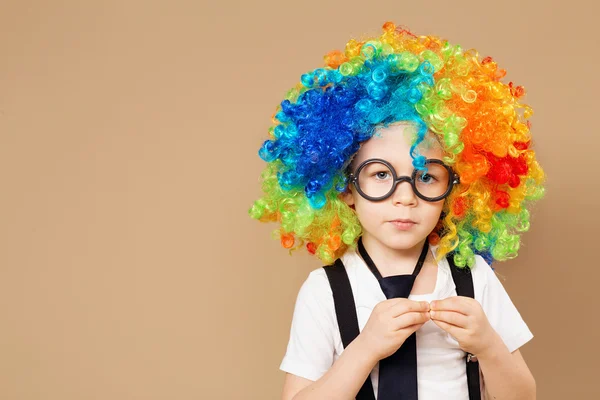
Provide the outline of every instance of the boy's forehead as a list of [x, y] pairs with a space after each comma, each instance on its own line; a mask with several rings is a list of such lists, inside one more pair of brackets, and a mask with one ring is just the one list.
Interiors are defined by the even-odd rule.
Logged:
[[[353, 164], [372, 158], [382, 158], [394, 162], [412, 164], [412, 158], [410, 155], [410, 147], [415, 141], [417, 134], [417, 129], [414, 124], [402, 122], [377, 129], [371, 139], [363, 143], [354, 158]], [[444, 153], [443, 149], [436, 135], [428, 130], [424, 138], [417, 147], [419, 153], [423, 155], [427, 158], [442, 158]]]

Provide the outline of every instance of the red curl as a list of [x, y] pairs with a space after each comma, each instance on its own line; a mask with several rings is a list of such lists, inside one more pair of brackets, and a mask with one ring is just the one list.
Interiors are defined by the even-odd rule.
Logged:
[[[529, 148], [530, 142], [531, 141], [526, 141], [528, 142], [514, 142], [514, 147], [518, 150], [525, 150]], [[529, 124], [529, 121], [528, 122]]]
[[510, 195], [506, 192], [504, 191], [498, 190], [494, 192], [495, 205], [496, 203], [497, 207], [497, 211], [499, 209], [508, 208], [509, 206]]
[[499, 158], [488, 152], [487, 158], [493, 164], [488, 172], [487, 177], [493, 181], [500, 184], [505, 184], [507, 183], [514, 188], [520, 185], [520, 180], [519, 175], [523, 176], [528, 173], [528, 167], [522, 154], [516, 158], [510, 157], [510, 156]]
[[511, 94], [515, 97], [518, 98], [523, 97], [521, 96], [525, 95], [525, 90], [523, 86], [518, 86], [514, 87], [513, 84], [513, 82], [509, 82], [508, 86], [509, 86]]
[[455, 215], [460, 218], [464, 216], [468, 206], [466, 199], [463, 197], [458, 197], [454, 202], [452, 206], [452, 210]]

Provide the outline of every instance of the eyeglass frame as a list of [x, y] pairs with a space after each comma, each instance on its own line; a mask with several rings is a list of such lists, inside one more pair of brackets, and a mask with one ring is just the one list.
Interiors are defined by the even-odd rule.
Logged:
[[[362, 197], [371, 201], [382, 201], [390, 197], [395, 191], [398, 184], [406, 181], [410, 183], [415, 195], [424, 200], [430, 202], [435, 202], [443, 199], [449, 196], [455, 184], [460, 184], [460, 177], [451, 167], [445, 164], [442, 160], [436, 159], [426, 159], [425, 164], [438, 164], [443, 166], [448, 172], [448, 187], [445, 193], [436, 197], [426, 197], [417, 190], [415, 180], [417, 174], [419, 170], [415, 168], [411, 176], [402, 176], [398, 177], [394, 168], [387, 160], [376, 158], [366, 160], [359, 165], [355, 172], [349, 174], [348, 179], [354, 186]], [[383, 196], [375, 197], [369, 196], [365, 193], [362, 190], [358, 184], [358, 177], [362, 169], [367, 165], [376, 162], [382, 163], [387, 166], [392, 174], [393, 179], [393, 183], [389, 192]]]

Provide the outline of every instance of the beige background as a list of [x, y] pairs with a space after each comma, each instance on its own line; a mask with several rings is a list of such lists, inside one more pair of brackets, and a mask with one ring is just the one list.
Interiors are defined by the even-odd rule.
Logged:
[[0, 399], [111, 399], [278, 399], [284, 374], [277, 369], [285, 351], [296, 293], [309, 272], [322, 265], [304, 252], [291, 257], [269, 234], [276, 226], [251, 221], [246, 211], [260, 194], [258, 177], [264, 165], [256, 153], [266, 136], [273, 110], [302, 74], [321, 65], [323, 55], [362, 33], [380, 34], [381, 25], [389, 19], [419, 34], [435, 34], [494, 58], [508, 73], [506, 78], [528, 89], [526, 100], [535, 110], [531, 123], [539, 160], [548, 175], [547, 196], [533, 211], [532, 229], [524, 235], [519, 259], [496, 265], [507, 289], [536, 338], [521, 349], [538, 383], [538, 399], [598, 399], [598, 278], [596, 233], [598, 224], [598, 39], [596, 31], [598, 6], [592, 1], [458, 1], [422, 2], [378, 1], [229, 2], [72, 0], [68, 1], [1, 1], [0, 20]]

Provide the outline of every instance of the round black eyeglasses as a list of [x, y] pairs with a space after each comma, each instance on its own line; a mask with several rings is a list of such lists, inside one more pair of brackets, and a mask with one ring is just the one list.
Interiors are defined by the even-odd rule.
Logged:
[[381, 201], [391, 196], [399, 183], [406, 181], [410, 183], [415, 194], [420, 198], [429, 202], [439, 201], [447, 197], [455, 185], [460, 183], [460, 179], [453, 169], [438, 159], [427, 159], [425, 163], [426, 171], [414, 168], [411, 176], [398, 176], [394, 168], [388, 161], [376, 158], [367, 160], [360, 164], [354, 173], [349, 174], [348, 178], [362, 197], [371, 201]]

